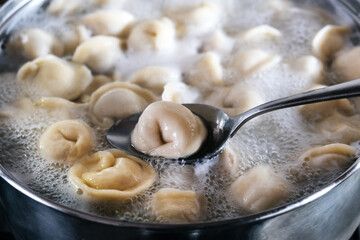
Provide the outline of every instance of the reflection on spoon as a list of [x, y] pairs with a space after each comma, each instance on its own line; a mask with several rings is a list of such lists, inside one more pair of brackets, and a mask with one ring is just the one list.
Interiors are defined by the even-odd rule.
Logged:
[[[351, 81], [302, 93], [272, 101], [262, 104], [247, 111], [239, 115], [232, 117], [220, 110], [212, 106], [201, 104], [182, 104], [187, 108], [200, 117], [201, 117], [208, 129], [208, 136], [200, 149], [194, 154], [183, 158], [173, 159], [187, 163], [192, 163], [204, 159], [209, 159], [218, 155], [223, 149], [228, 139], [234, 136], [241, 126], [242, 126], [251, 119], [264, 113], [280, 109], [319, 102], [360, 96], [360, 79]], [[109, 143], [115, 147], [126, 151], [140, 158], [154, 158], [138, 151], [131, 145], [131, 134], [137, 123], [141, 113], [136, 114], [116, 122], [108, 131], [106, 136]]]

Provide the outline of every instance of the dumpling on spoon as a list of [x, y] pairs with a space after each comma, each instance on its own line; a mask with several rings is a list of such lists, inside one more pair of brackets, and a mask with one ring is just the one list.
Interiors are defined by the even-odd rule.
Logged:
[[159, 101], [151, 104], [146, 108], [140, 117], [131, 137], [131, 142], [136, 149], [149, 155], [158, 156], [175, 159], [191, 155], [198, 151], [207, 136], [207, 130], [200, 118], [194, 114], [187, 108], [177, 103], [163, 101]]

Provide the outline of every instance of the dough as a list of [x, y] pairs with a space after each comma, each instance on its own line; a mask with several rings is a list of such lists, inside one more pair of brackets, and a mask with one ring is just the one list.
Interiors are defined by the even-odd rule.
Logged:
[[308, 150], [301, 155], [297, 161], [303, 165], [301, 166], [308, 166], [312, 168], [319, 169], [327, 169], [333, 170], [347, 167], [355, 159], [356, 155], [356, 150], [354, 147], [344, 144], [336, 143], [326, 145], [312, 148]]
[[92, 80], [92, 75], [89, 69], [85, 66], [81, 64], [68, 61], [59, 58], [51, 55], [36, 58], [36, 59], [23, 65], [19, 70], [17, 74], [17, 80], [30, 84], [34, 83], [38, 87], [45, 92], [47, 96], [59, 97], [71, 100], [76, 99], [85, 90]]
[[328, 61], [332, 59], [335, 53], [341, 49], [344, 45], [346, 41], [346, 37], [350, 32], [350, 28], [346, 27], [331, 25], [326, 25], [317, 33], [313, 39], [312, 44], [312, 48], [313, 52], [317, 57], [323, 61]]
[[333, 71], [339, 75], [341, 80], [344, 82], [354, 80], [360, 78], [360, 47], [355, 47], [347, 51], [342, 52], [337, 56], [333, 62], [331, 67]]
[[100, 10], [95, 12], [94, 12], [87, 15], [83, 18], [83, 22], [85, 26], [91, 30], [94, 35], [103, 35], [122, 36], [125, 32], [129, 30], [130, 25], [134, 22], [134, 16], [126, 11], [118, 10]]
[[190, 190], [182, 190], [171, 188], [162, 188], [155, 193], [152, 202], [151, 208], [153, 213], [161, 222], [174, 223], [185, 223], [201, 221], [204, 217], [204, 209], [205, 201], [203, 197], [194, 191]]
[[89, 104], [89, 112], [91, 120], [96, 124], [103, 127], [109, 127], [117, 120], [124, 118], [133, 114], [141, 112], [151, 103], [158, 99], [149, 91], [141, 88], [136, 85], [128, 83], [122, 82], [112, 82], [104, 85], [95, 91], [91, 96]]
[[140, 117], [131, 137], [131, 141], [134, 147], [138, 150], [152, 156], [159, 156], [174, 159], [188, 156], [194, 154], [201, 146], [207, 136], [207, 130], [202, 121], [202, 120], [185, 107], [179, 104], [171, 102], [160, 101], [151, 104], [146, 108]]
[[63, 55], [64, 51], [64, 47], [62, 43], [55, 37], [51, 34], [43, 30], [36, 28], [31, 28], [27, 29], [24, 29], [17, 32], [11, 36], [9, 45], [11, 54], [21, 54], [26, 58], [31, 60], [41, 56], [44, 56], [50, 54], [54, 55], [59, 56]]
[[90, 196], [99, 199], [110, 199], [123, 200], [130, 199], [140, 194], [151, 186], [157, 178], [156, 173], [152, 166], [137, 158], [117, 149], [110, 149], [105, 151], [100, 151], [78, 162], [69, 170], [68, 175], [69, 178], [74, 185]]
[[193, 103], [199, 98], [200, 94], [200, 93], [196, 88], [189, 86], [182, 82], [170, 82], [166, 84], [165, 83], [164, 90], [161, 96], [163, 101], [169, 101], [177, 103]]
[[122, 41], [116, 37], [99, 35], [89, 39], [81, 44], [77, 47], [73, 56], [73, 61], [87, 65], [91, 70], [97, 73], [106, 73], [113, 69], [116, 63], [119, 59], [122, 54]]
[[95, 139], [94, 134], [91, 128], [86, 124], [79, 120], [62, 120], [64, 121], [57, 122], [49, 126], [41, 136], [39, 142], [39, 151], [45, 158], [58, 161], [63, 161], [67, 163], [71, 163], [76, 161], [87, 155], [92, 149], [95, 144]]
[[170, 19], [166, 18], [162, 18], [158, 20], [148, 20], [141, 22], [134, 26], [130, 33], [127, 44], [130, 50], [135, 51], [142, 51], [146, 50], [157, 51], [169, 51], [173, 50], [175, 42], [175, 27], [173, 23]]
[[260, 49], [251, 49], [243, 51], [242, 51], [236, 54], [231, 64], [231, 67], [235, 70], [241, 75], [246, 75], [254, 73], [260, 71], [266, 70], [271, 68], [277, 64], [281, 61], [281, 57], [277, 55], [270, 53]]
[[278, 175], [269, 165], [259, 165], [250, 169], [248, 172], [241, 176], [234, 182], [230, 185], [229, 191], [230, 199], [240, 207], [245, 210], [255, 213], [269, 209], [279, 205], [284, 202], [288, 196], [292, 188], [291, 184], [282, 176]]
[[136, 73], [135, 74], [130, 81], [130, 82], [138, 85], [153, 92], [158, 95], [161, 95], [164, 90], [164, 86], [168, 83], [173, 82], [177, 82], [181, 81], [181, 73], [175, 69], [164, 67], [150, 66], [152, 67], [147, 67], [142, 69]]

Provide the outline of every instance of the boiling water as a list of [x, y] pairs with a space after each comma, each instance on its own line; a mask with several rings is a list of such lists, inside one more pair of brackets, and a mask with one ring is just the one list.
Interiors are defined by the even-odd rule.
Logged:
[[[150, 203], [153, 193], [164, 186], [187, 190], [193, 190], [204, 195], [207, 201], [207, 210], [206, 221], [218, 220], [238, 217], [248, 213], [226, 200], [227, 189], [233, 181], [219, 164], [219, 159], [206, 160], [193, 166], [180, 164], [169, 161], [149, 161], [158, 174], [157, 181], [150, 189], [131, 200], [124, 202], [107, 201], [90, 199], [70, 183], [66, 173], [71, 166], [53, 162], [42, 158], [37, 149], [38, 140], [42, 132], [50, 125], [65, 118], [61, 115], [50, 113], [43, 109], [33, 108], [21, 113], [15, 118], [1, 118], [0, 141], [0, 158], [2, 163], [19, 179], [32, 189], [51, 200], [72, 208], [101, 215], [122, 219], [145, 222], [158, 222], [150, 213]], [[283, 37], [276, 43], [258, 44], [261, 48], [278, 53], [283, 57], [283, 61], [273, 68], [253, 75], [240, 81], [239, 76], [228, 70], [225, 74], [228, 84], [237, 82], [256, 90], [266, 101], [304, 91], [313, 84], [313, 80], [292, 70], [288, 64], [290, 60], [300, 56], [311, 54], [311, 40], [318, 30], [333, 20], [327, 18], [310, 9], [305, 8], [295, 8], [279, 13], [265, 6], [264, 1], [212, 1], [221, 6], [225, 14], [222, 19], [225, 30], [233, 36], [248, 28], [263, 24], [267, 24], [277, 28], [283, 33]], [[242, 160], [239, 175], [256, 165], [263, 163], [269, 164], [292, 183], [294, 188], [287, 201], [289, 202], [312, 193], [331, 181], [340, 172], [322, 173], [315, 171], [307, 171], [306, 181], [298, 182], [289, 171], [299, 155], [312, 146], [319, 144], [328, 144], [328, 140], [316, 134], [312, 126], [305, 122], [297, 108], [278, 111], [261, 116], [247, 123], [227, 145], [235, 150]], [[180, 39], [174, 52], [163, 54], [135, 53], [124, 55], [114, 72], [121, 74], [122, 79], [129, 79], [134, 72], [146, 66], [153, 65], [171, 66], [183, 72], [187, 72], [197, 59], [196, 55], [201, 44], [208, 36]], [[16, 79], [15, 73], [1, 75], [0, 90], [0, 102], [2, 111], [13, 111], [10, 104], [24, 96], [34, 101], [41, 95], [35, 86], [21, 85]], [[140, 8], [137, 1], [130, 1], [122, 7], [134, 14], [137, 19], [149, 19], [161, 16], [164, 9], [174, 9], [190, 4], [180, 1], [150, 1], [142, 1]], [[40, 15], [31, 22], [23, 21], [16, 28], [39, 26], [53, 32], [64, 30], [66, 28], [59, 28], [59, 22], [70, 27], [68, 18], [55, 19], [46, 15]], [[110, 148], [105, 139], [105, 129], [98, 128], [89, 121], [86, 111], [78, 113], [77, 117], [90, 125], [96, 133], [98, 145], [94, 152]], [[246, 44], [236, 43], [233, 52], [249, 48]], [[224, 63], [231, 60], [231, 55], [226, 55], [222, 58]], [[192, 5], [196, 6], [201, 1], [192, 1]], [[72, 22], [77, 17], [72, 17]]]

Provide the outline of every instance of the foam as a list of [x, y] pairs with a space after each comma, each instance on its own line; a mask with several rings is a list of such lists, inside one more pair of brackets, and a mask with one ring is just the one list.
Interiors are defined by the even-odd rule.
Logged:
[[[158, 221], [151, 213], [151, 199], [153, 194], [162, 187], [173, 187], [181, 189], [191, 189], [205, 196], [207, 203], [207, 212], [206, 220], [217, 220], [233, 218], [249, 213], [243, 209], [239, 209], [224, 198], [228, 187], [233, 181], [219, 164], [219, 159], [206, 160], [193, 166], [183, 165], [165, 160], [149, 160], [156, 170], [158, 178], [154, 185], [146, 192], [129, 201], [119, 203], [111, 201], [97, 201], [76, 190], [67, 177], [67, 172], [70, 166], [43, 159], [37, 150], [38, 139], [47, 126], [61, 120], [41, 109], [37, 109], [13, 119], [0, 119], [3, 126], [0, 130], [0, 160], [19, 179], [37, 192], [63, 205], [105, 216], [142, 222], [151, 222]], [[328, 20], [308, 11], [292, 8], [287, 12], [281, 14], [270, 10], [262, 5], [263, 1], [241, 1], [231, 0], [225, 1], [216, 0], [211, 1], [221, 6], [225, 13], [222, 20], [225, 32], [232, 37], [251, 27], [263, 24], [267, 24], [279, 29], [285, 37], [274, 43], [264, 43], [257, 45], [237, 43], [233, 53], [252, 47], [260, 47], [283, 56], [283, 62], [271, 69], [244, 78], [225, 68], [226, 82], [239, 84], [256, 89], [263, 98], [267, 101], [304, 91], [312, 85], [313, 81], [292, 71], [287, 62], [299, 56], [311, 54], [310, 43], [312, 37]], [[239, 174], [243, 174], [253, 166], [263, 163], [270, 164], [294, 184], [295, 188], [288, 201], [310, 194], [330, 181], [338, 172], [320, 176], [318, 171], [304, 171], [304, 177], [310, 181], [300, 182], [289, 173], [297, 156], [311, 146], [326, 141], [312, 132], [313, 131], [301, 117], [296, 108], [266, 114], [247, 123], [227, 145], [233, 147], [243, 159]], [[160, 53], [125, 53], [114, 70], [126, 79], [140, 68], [157, 65], [173, 67], [185, 72], [192, 68], [197, 59], [196, 54], [207, 35], [199, 37], [178, 39], [177, 46], [172, 52]], [[190, 1], [158, 0], [156, 1], [143, 1], [140, 6], [134, 1], [129, 1], [121, 8], [132, 13], [140, 20], [160, 17], [162, 11], [199, 5], [200, 0]], [[0, 88], [0, 108], [25, 95], [33, 101], [44, 94], [34, 86], [19, 84], [14, 74], [1, 75]], [[60, 24], [70, 25], [80, 19], [79, 15], [69, 18], [61, 17], [60, 22], [52, 17], [40, 15], [23, 21], [15, 28], [32, 27], [40, 27], [56, 33]], [[98, 145], [93, 152], [110, 148], [109, 144], [104, 141], [105, 135], [104, 130], [93, 125], [87, 118], [85, 113], [78, 116], [93, 128], [96, 133]], [[225, 66], [231, 57], [224, 55], [222, 60]], [[360, 143], [354, 144], [360, 151]], [[315, 184], [309, 180], [317, 180]], [[87, 12], [95, 10], [90, 8]]]

